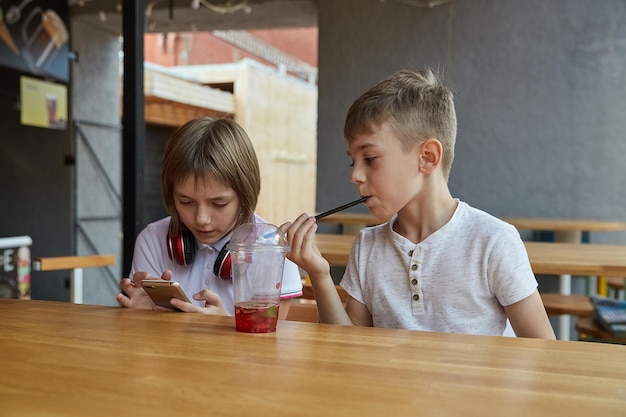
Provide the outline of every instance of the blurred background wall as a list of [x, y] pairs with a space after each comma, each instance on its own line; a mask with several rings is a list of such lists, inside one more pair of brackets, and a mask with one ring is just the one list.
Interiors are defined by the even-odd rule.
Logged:
[[[429, 67], [442, 72], [445, 83], [455, 90], [458, 130], [456, 154], [449, 185], [454, 196], [497, 216], [585, 218], [623, 221], [626, 213], [626, 171], [622, 162], [626, 147], [626, 2], [619, 0], [521, 1], [509, 0], [455, 0], [432, 8], [411, 6], [429, 2], [341, 0], [319, 0], [319, 98], [317, 206], [321, 211], [357, 196], [355, 188], [348, 180], [349, 169], [342, 132], [344, 116], [352, 101], [374, 83], [398, 69]], [[603, 232], [590, 235], [593, 242], [626, 243], [626, 232]]]

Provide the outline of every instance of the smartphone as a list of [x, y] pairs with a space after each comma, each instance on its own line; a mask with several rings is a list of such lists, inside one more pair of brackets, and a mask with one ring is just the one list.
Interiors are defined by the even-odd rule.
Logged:
[[178, 282], [158, 279], [153, 280], [142, 280], [141, 284], [146, 292], [154, 302], [155, 304], [172, 309], [177, 311], [181, 311], [170, 303], [171, 298], [176, 298], [187, 302], [191, 302]]

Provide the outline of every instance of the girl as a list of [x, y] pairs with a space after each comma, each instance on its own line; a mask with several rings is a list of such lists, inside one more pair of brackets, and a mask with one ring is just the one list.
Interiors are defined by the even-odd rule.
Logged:
[[[158, 309], [140, 285], [141, 280], [160, 276], [165, 280], [173, 279], [179, 282], [187, 294], [193, 294], [191, 303], [172, 298], [172, 304], [183, 311], [227, 315], [234, 315], [233, 287], [228, 267], [226, 246], [234, 229], [243, 223], [266, 222], [254, 213], [260, 189], [260, 172], [257, 158], [250, 139], [242, 127], [232, 120], [201, 117], [188, 122], [176, 130], [166, 145], [162, 163], [161, 178], [164, 205], [170, 216], [150, 224], [136, 238], [130, 277], [122, 279], [120, 286], [123, 292], [117, 295], [117, 301], [124, 307]], [[286, 259], [284, 271], [281, 297], [280, 318], [286, 317], [288, 310], [288, 299], [302, 295], [302, 285], [299, 270], [295, 264]]]

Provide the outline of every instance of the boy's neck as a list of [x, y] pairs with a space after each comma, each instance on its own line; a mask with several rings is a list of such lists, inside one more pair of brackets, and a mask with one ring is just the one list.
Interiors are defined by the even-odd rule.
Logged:
[[419, 243], [438, 230], [446, 224], [453, 216], [459, 202], [453, 198], [447, 187], [439, 192], [432, 190], [422, 193], [398, 212], [397, 218], [393, 225], [393, 230], [397, 233], [405, 237], [415, 243]]

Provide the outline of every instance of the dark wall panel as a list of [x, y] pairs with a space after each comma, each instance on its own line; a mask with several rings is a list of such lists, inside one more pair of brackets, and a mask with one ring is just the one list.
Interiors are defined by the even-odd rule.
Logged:
[[168, 138], [173, 132], [175, 128], [153, 125], [146, 125], [146, 135], [147, 139], [146, 144], [145, 169], [145, 189], [146, 197], [144, 218], [147, 224], [155, 221], [167, 215], [162, 202], [162, 198], [160, 178], [161, 162], [164, 148]]
[[[0, 236], [30, 235], [33, 240], [31, 251], [32, 257], [65, 256], [72, 254], [72, 227], [71, 186], [73, 166], [65, 164], [65, 156], [71, 154], [71, 143], [69, 130], [54, 130], [21, 125], [19, 106], [19, 72], [0, 67], [0, 126], [2, 126], [0, 154], [0, 181], [2, 189], [0, 196]], [[32, 297], [38, 299], [69, 300], [69, 292], [65, 287], [65, 279], [70, 276], [68, 271], [32, 272]]]

